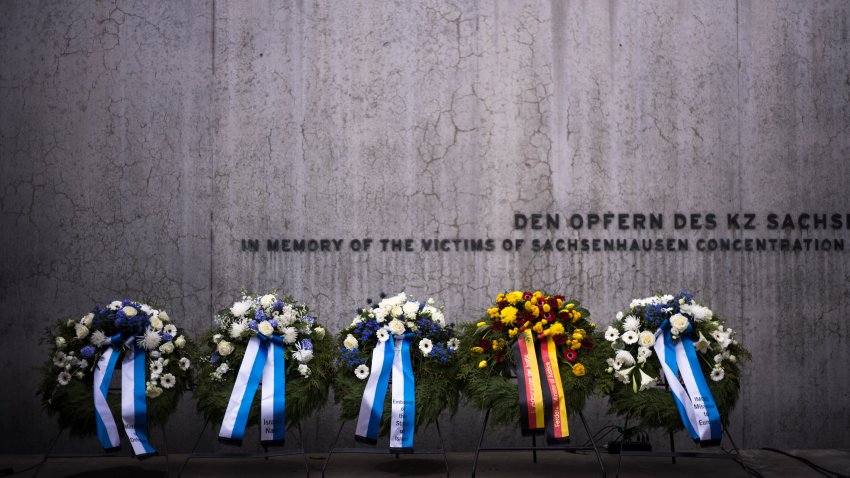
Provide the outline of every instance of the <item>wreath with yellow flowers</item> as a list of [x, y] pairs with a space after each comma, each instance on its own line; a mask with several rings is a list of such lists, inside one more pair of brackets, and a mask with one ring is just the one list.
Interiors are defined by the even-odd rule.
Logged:
[[515, 291], [497, 294], [494, 306], [487, 310], [487, 316], [480, 322], [464, 326], [461, 339], [462, 361], [460, 375], [464, 393], [477, 408], [490, 410], [490, 419], [498, 425], [511, 425], [518, 422], [518, 390], [516, 380], [516, 362], [512, 350], [519, 337], [529, 330], [535, 341], [552, 339], [557, 346], [558, 356], [557, 360], [567, 412], [571, 414], [582, 410], [589, 395], [593, 392], [595, 378], [604, 372], [604, 361], [595, 357], [594, 336], [595, 324], [589, 321], [590, 312], [576, 300], [560, 295], [551, 295], [539, 292]]

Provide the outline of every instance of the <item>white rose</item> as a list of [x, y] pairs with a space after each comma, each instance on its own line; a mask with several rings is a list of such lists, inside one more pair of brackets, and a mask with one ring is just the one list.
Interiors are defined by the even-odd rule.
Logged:
[[323, 327], [316, 327], [313, 331], [314, 335], [319, 339], [323, 339], [325, 337], [326, 331]]
[[352, 350], [356, 348], [358, 348], [358, 342], [356, 338], [351, 334], [348, 334], [343, 343], [343, 344], [347, 350]]
[[186, 341], [185, 337], [181, 335], [174, 339], [174, 345], [178, 348], [182, 348], [186, 345]]
[[402, 308], [404, 315], [409, 319], [414, 319], [418, 313], [420, 304], [416, 301], [412, 301], [404, 304]]
[[233, 345], [229, 342], [224, 340], [220, 340], [217, 345], [217, 349], [218, 353], [222, 356], [227, 356], [233, 353], [234, 349]]
[[163, 343], [165, 344], [160, 345], [159, 349], [162, 353], [167, 355], [168, 354], [172, 353], [174, 350], [174, 346], [175, 345], [170, 342]]
[[57, 349], [61, 349], [65, 348], [66, 344], [66, 340], [62, 337], [60, 336], [55, 337], [55, 342]]
[[405, 326], [403, 322], [397, 319], [394, 319], [389, 322], [388, 327], [390, 331], [393, 335], [402, 335], [405, 331]]
[[655, 336], [652, 332], [644, 331], [639, 334], [638, 340], [638, 344], [643, 347], [647, 347], [648, 348], [653, 346], [655, 342]]
[[389, 311], [384, 308], [378, 307], [380, 308], [374, 309], [374, 314], [375, 318], [378, 323], [382, 323], [385, 321]]
[[166, 322], [170, 321], [170, 318], [168, 314], [164, 311], [160, 311], [158, 315], [158, 316], [162, 321]]
[[260, 303], [264, 308], [267, 308], [273, 305], [276, 301], [276, 297], [271, 294], [261, 296]]
[[362, 318], [358, 315], [352, 319], [351, 325], [354, 326], [359, 325], [361, 322], [362, 324]]
[[137, 315], [137, 309], [131, 306], [124, 306], [122, 310], [127, 317], [133, 317]]
[[437, 310], [432, 314], [432, 318], [433, 322], [440, 326], [441, 328], [445, 327], [445, 320], [444, 315], [441, 311]]
[[94, 313], [89, 313], [81, 319], [80, 323], [87, 327], [91, 327], [92, 322], [94, 317]]
[[77, 338], [80, 339], [85, 338], [89, 333], [89, 329], [85, 326], [81, 324], [77, 324], [76, 326], [75, 324], [75, 333]]
[[274, 328], [269, 321], [263, 320], [265, 321], [261, 321], [258, 325], [258, 331], [262, 334], [266, 336], [270, 336], [274, 333]]
[[215, 334], [212, 339], [215, 344], [217, 344], [222, 340], [223, 336], [220, 334]]
[[687, 328], [689, 324], [688, 319], [684, 315], [680, 314], [675, 314], [670, 318], [670, 322], [671, 326], [675, 331], [679, 333], [684, 332]]
[[163, 323], [159, 317], [155, 316], [150, 318], [150, 327], [155, 330], [158, 331], [162, 329], [163, 327]]
[[391, 309], [390, 311], [390, 315], [395, 318], [397, 318], [403, 315], [403, 309], [402, 307], [398, 305], [394, 305]]

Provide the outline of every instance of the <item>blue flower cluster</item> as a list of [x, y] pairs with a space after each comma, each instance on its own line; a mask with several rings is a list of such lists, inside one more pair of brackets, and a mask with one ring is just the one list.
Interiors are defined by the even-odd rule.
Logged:
[[435, 342], [428, 358], [444, 363], [448, 362], [452, 355], [453, 351], [447, 347], [447, 345], [442, 342]]
[[675, 295], [673, 300], [669, 303], [665, 304], [652, 304], [635, 308], [635, 312], [641, 317], [643, 323], [651, 329], [657, 329], [666, 320], [672, 316], [681, 312], [679, 300], [684, 299], [685, 303], [690, 303], [693, 299], [693, 294], [684, 290]]
[[[121, 302], [121, 307], [117, 311], [113, 311], [108, 308], [104, 308], [98, 305], [93, 310], [94, 317], [92, 321], [93, 327], [107, 329], [111, 325], [126, 332], [130, 332], [134, 335], [140, 335], [147, 329], [150, 324], [149, 315], [142, 311], [139, 305], [132, 302], [131, 300], [126, 299]], [[137, 310], [136, 316], [128, 317], [123, 308], [129, 306]]]
[[342, 365], [343, 366], [355, 367], [362, 364], [366, 364], [366, 358], [360, 356], [360, 352], [357, 348], [350, 350], [343, 348], [337, 361], [336, 365], [338, 366]]
[[354, 327], [352, 334], [360, 341], [365, 341], [372, 337], [374, 337], [377, 330], [381, 328], [381, 325], [373, 318], [365, 319]]

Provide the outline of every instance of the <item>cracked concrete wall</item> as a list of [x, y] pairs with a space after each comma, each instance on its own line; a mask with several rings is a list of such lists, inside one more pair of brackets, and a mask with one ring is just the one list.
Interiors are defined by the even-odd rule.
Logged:
[[[602, 325], [633, 298], [661, 289], [689, 288], [731, 323], [753, 353], [731, 429], [743, 447], [848, 447], [850, 372], [838, 365], [848, 361], [848, 253], [707, 253], [701, 252], [521, 253], [421, 252], [244, 253], [239, 246], [244, 238], [401, 238], [562, 237], [566, 232], [511, 231], [513, 212], [753, 212], [849, 212], [850, 55], [847, 36], [850, 7], [841, 2], [725, 2], [299, 2], [99, 3], [83, 5], [3, 3], [0, 24], [2, 272], [0, 279], [3, 349], [16, 351], [21, 364], [1, 369], [0, 377], [23, 386], [1, 390], [0, 401], [18, 413], [2, 413], [5, 450], [37, 451], [53, 423], [40, 413], [29, 366], [42, 358], [45, 347], [34, 345], [45, 324], [114, 295], [151, 296], [197, 333], [210, 325], [211, 312], [228, 304], [240, 288], [285, 290], [314, 307], [333, 330], [343, 326], [366, 297], [399, 289], [440, 298], [455, 321], [475, 320], [496, 292], [513, 287], [537, 287], [581, 298]], [[470, 449], [481, 415], [466, 409], [444, 430], [450, 449]], [[309, 448], [325, 450], [337, 416], [331, 407], [304, 427]], [[201, 426], [188, 399], [168, 432], [181, 450]], [[586, 413], [594, 429], [608, 423], [603, 399], [596, 399]], [[487, 440], [518, 443], [512, 431], [494, 431]], [[705, 238], [706, 231], [681, 231], [682, 238]], [[584, 230], [579, 237], [602, 237]]]

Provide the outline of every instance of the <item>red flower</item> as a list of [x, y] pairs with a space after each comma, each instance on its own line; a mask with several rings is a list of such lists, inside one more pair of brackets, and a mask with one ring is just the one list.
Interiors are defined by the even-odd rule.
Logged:
[[523, 293], [522, 300], [524, 301], [528, 301], [533, 297], [531, 293], [526, 291], [526, 292]]
[[565, 336], [563, 334], [553, 335], [552, 338], [556, 345], [560, 346], [565, 345], [567, 341]]
[[545, 312], [542, 314], [542, 318], [548, 321], [551, 321], [554, 317], [552, 313], [550, 312]]
[[577, 358], [577, 354], [575, 350], [569, 349], [564, 352], [564, 357], [567, 361], [571, 362], [575, 362]]
[[505, 300], [499, 301], [497, 305], [501, 310], [509, 305], [509, 302]]
[[495, 321], [494, 321], [491, 328], [495, 331], [501, 331], [505, 329], [506, 327], [501, 321], [497, 320]]
[[478, 346], [485, 350], [486, 351], [490, 350], [492, 344], [490, 340], [491, 339], [483, 338], [479, 341]]
[[582, 347], [588, 349], [592, 349], [594, 345], [593, 341], [589, 338], [584, 338], [581, 343]]

